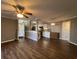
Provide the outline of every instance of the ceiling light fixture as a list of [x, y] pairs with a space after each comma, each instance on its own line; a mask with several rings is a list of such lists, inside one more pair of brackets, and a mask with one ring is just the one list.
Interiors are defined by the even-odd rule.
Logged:
[[36, 24], [36, 21], [33, 21], [34, 24]]
[[17, 17], [21, 18], [25, 17], [21, 14], [17, 14]]
[[54, 24], [56, 23], [51, 23], [52, 26], [56, 25]]

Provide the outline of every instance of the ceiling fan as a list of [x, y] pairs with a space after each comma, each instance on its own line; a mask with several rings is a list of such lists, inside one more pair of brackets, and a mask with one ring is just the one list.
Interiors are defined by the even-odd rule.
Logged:
[[[26, 15], [32, 15], [32, 13], [26, 11], [28, 10], [25, 10], [25, 7], [19, 4], [13, 5], [9, 3], [5, 2], [2, 1], [2, 4], [8, 5], [13, 7], [14, 9], [15, 7], [15, 12], [20, 15], [22, 15], [27, 18], [30, 18]], [[16, 2], [15, 0], [13, 1]]]

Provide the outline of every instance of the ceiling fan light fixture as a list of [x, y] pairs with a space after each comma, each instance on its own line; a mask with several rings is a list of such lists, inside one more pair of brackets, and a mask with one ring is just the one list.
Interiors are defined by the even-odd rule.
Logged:
[[23, 14], [17, 14], [18, 19], [19, 18], [23, 18], [24, 17]]

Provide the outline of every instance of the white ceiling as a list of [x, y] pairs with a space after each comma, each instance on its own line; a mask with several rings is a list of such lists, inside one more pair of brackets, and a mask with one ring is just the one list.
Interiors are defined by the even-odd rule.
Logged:
[[[76, 12], [77, 7], [76, 4], [77, 6], [76, 0], [17, 0], [16, 2], [19, 4], [25, 7], [27, 11], [28, 11], [32, 12], [34, 16], [40, 18], [39, 20], [46, 22], [54, 22], [60, 19], [60, 20], [64, 19], [68, 18], [66, 19], [71, 18], [76, 16], [76, 15], [77, 10]], [[4, 5], [6, 4], [1, 3], [2, 17], [11, 17], [15, 19], [16, 17], [16, 15], [14, 11], [16, 10], [12, 7], [8, 5]], [[11, 4], [15, 4], [13, 5], [17, 4], [13, 1], [15, 0], [1, 0], [7, 2]]]

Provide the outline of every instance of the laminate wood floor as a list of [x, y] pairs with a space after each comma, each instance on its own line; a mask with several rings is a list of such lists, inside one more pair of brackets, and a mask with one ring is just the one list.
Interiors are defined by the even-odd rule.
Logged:
[[1, 45], [1, 59], [77, 59], [77, 46], [74, 45], [62, 40], [51, 39], [47, 39], [44, 38], [40, 39], [40, 40], [36, 42], [29, 39], [19, 39], [19, 41], [17, 41], [6, 43]]

